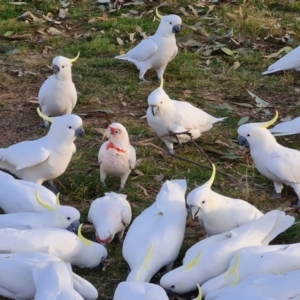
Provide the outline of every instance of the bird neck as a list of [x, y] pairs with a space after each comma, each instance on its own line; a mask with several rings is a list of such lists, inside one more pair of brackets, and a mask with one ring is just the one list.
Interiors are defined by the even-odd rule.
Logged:
[[155, 36], [164, 37], [168, 38], [171, 37], [175, 37], [175, 35], [172, 31], [168, 30], [166, 30], [166, 26], [169, 26], [163, 21], [161, 21], [159, 26], [155, 34]]
[[112, 149], [119, 153], [125, 153], [129, 146], [130, 146], [129, 141], [128, 141], [125, 139], [121, 139], [121, 140], [113, 138], [111, 138], [106, 145], [106, 150]]
[[55, 75], [56, 79], [59, 80], [63, 81], [72, 82], [72, 77], [71, 66], [67, 66], [62, 70], [61, 70], [56, 74]]

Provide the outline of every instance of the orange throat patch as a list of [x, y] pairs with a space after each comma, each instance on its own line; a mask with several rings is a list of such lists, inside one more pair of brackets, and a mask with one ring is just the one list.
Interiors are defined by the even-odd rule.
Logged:
[[108, 142], [108, 144], [106, 146], [106, 150], [112, 149], [116, 150], [116, 151], [121, 153], [125, 153], [126, 151], [122, 149], [115, 146], [112, 142]]

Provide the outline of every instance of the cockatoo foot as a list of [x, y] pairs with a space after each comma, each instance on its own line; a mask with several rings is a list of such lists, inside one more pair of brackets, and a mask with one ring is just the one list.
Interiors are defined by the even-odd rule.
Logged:
[[119, 191], [118, 189], [118, 193], [121, 193], [123, 191], [124, 187], [125, 186], [120, 186]]
[[277, 199], [281, 198], [281, 194], [278, 193], [274, 190], [270, 197], [272, 198], [270, 199]]
[[49, 122], [45, 121], [39, 125], [41, 126], [39, 127], [45, 128], [49, 128]]
[[171, 155], [174, 155], [175, 153], [174, 149], [168, 149], [168, 150]]
[[106, 189], [108, 189], [108, 188], [104, 181], [101, 181], [102, 186]]
[[51, 191], [56, 195], [58, 194], [58, 190], [56, 186], [52, 180], [51, 181], [47, 181], [42, 184], [44, 186]]

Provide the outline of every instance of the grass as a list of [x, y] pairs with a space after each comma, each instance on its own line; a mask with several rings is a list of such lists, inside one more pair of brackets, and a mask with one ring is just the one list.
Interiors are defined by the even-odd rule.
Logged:
[[[82, 115], [87, 136], [76, 140], [77, 150], [66, 172], [58, 178], [59, 189], [63, 195], [63, 203], [76, 205], [82, 212], [82, 221], [86, 221], [87, 212], [91, 201], [105, 192], [99, 182], [99, 169], [97, 158], [101, 136], [96, 129], [107, 127], [112, 121], [119, 121], [127, 127], [132, 140], [139, 141], [155, 136], [142, 117], [147, 109], [147, 96], [159, 83], [141, 84], [137, 81], [138, 72], [132, 64], [115, 60], [113, 56], [130, 49], [142, 39], [136, 29], [139, 25], [148, 35], [155, 32], [158, 23], [153, 21], [153, 9], [157, 3], [148, 3], [136, 6], [125, 6], [110, 13], [102, 12], [95, 0], [72, 1], [67, 16], [60, 24], [34, 22], [30, 19], [16, 18], [28, 11], [41, 20], [49, 11], [57, 18], [60, 1], [28, 0], [26, 5], [13, 5], [6, 0], [0, 3], [0, 104], [1, 126], [0, 148], [24, 140], [37, 138], [47, 133], [44, 129], [39, 128], [40, 120], [34, 111], [38, 105], [27, 101], [35, 98], [44, 79], [52, 73], [48, 66], [55, 55], [74, 57], [80, 50], [80, 57], [73, 67], [73, 79], [80, 96], [74, 112]], [[219, 169], [243, 181], [239, 187], [227, 177], [217, 173], [213, 189], [232, 197], [246, 199], [264, 212], [283, 206], [287, 203], [296, 204], [296, 196], [290, 188], [284, 189], [282, 200], [271, 200], [269, 196], [273, 188], [272, 183], [257, 172], [247, 151], [239, 149], [234, 142], [237, 136], [238, 121], [244, 116], [249, 116], [251, 121], [262, 121], [270, 118], [264, 111], [256, 112], [254, 100], [247, 94], [247, 88], [274, 106], [268, 110], [273, 114], [276, 108], [280, 113], [280, 118], [290, 114], [295, 116], [300, 114], [299, 83], [300, 75], [294, 71], [267, 76], [260, 75], [274, 60], [264, 57], [286, 46], [282, 39], [287, 33], [293, 38], [292, 47], [300, 43], [299, 1], [258, 0], [254, 1], [220, 1], [212, 7], [211, 3], [185, 0], [169, 1], [167, 6], [159, 8], [162, 14], [176, 13], [181, 16], [185, 25], [178, 36], [179, 54], [168, 66], [165, 73], [165, 91], [174, 99], [186, 100], [217, 117], [228, 116], [227, 120], [215, 126], [209, 133], [205, 133], [197, 142], [207, 153]], [[140, 162], [137, 168], [144, 176], [132, 172], [124, 191], [132, 205], [134, 217], [153, 202], [162, 182], [155, 181], [156, 175], [163, 174], [165, 179], [186, 178], [189, 190], [205, 182], [210, 176], [210, 171], [171, 157], [151, 147], [139, 147], [135, 148]], [[76, 269], [74, 270], [92, 282], [99, 290], [99, 299], [112, 299], [117, 284], [126, 278], [127, 266], [122, 258], [120, 245], [113, 243], [108, 246], [108, 265], [104, 272]], [[185, 240], [176, 265], [180, 264], [186, 250], [204, 234], [195, 223], [188, 220]], [[175, 147], [176, 155], [207, 165], [206, 159], [189, 143]], [[273, 241], [277, 243], [291, 243], [299, 241], [300, 236], [297, 224]], [[284, 145], [300, 149], [296, 136], [278, 139]], [[234, 51], [235, 55], [227, 55], [219, 49], [212, 50], [219, 43]], [[119, 179], [108, 178], [107, 183], [112, 190], [118, 190]], [[137, 10], [137, 16], [126, 18], [121, 14], [128, 14], [130, 10]], [[57, 35], [49, 34], [50, 27], [54, 27], [62, 33]], [[155, 72], [147, 71], [146, 78], [150, 80], [155, 77]], [[19, 54], [7, 55], [5, 51], [19, 49]], [[132, 44], [128, 34], [134, 32], [136, 41]], [[94, 111], [100, 109], [112, 110], [113, 114]], [[197, 17], [187, 5], [191, 5], [199, 12]], [[191, 38], [198, 43], [196, 47], [189, 46]], [[232, 40], [223, 36], [233, 30]], [[288, 212], [296, 216], [299, 222], [298, 211], [292, 210]], [[156, 144], [165, 149], [164, 143], [157, 139]], [[119, 45], [116, 38], [121, 38], [125, 45]], [[233, 66], [238, 60], [240, 67], [234, 70]], [[150, 12], [146, 17], [139, 17], [144, 12]], [[5, 39], [2, 35], [9, 35], [11, 40]], [[21, 70], [23, 75], [19, 77], [17, 71]], [[146, 189], [147, 195], [138, 185]], [[159, 273], [154, 280], [159, 280]]]

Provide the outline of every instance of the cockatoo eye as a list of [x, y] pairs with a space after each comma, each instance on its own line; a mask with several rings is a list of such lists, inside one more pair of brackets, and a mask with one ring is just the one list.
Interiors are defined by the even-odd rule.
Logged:
[[64, 68], [64, 66], [61, 67]]
[[170, 22], [170, 25], [172, 25], [172, 22]]
[[160, 102], [161, 105], [163, 102]]
[[69, 129], [72, 129], [72, 126], [69, 126]]
[[67, 220], [70, 220], [72, 218], [68, 217], [67, 216]]
[[115, 134], [119, 134], [119, 130], [115, 130]]
[[247, 137], [250, 137], [251, 135], [252, 134], [247, 134]]
[[202, 204], [206, 203], [204, 202], [206, 201], [202, 201]]
[[173, 286], [172, 284], [171, 288], [175, 288], [174, 284]]

